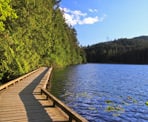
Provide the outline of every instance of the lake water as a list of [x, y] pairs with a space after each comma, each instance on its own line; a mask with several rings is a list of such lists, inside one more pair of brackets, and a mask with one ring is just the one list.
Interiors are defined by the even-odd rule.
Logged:
[[83, 64], [79, 65], [71, 66], [67, 68], [58, 70], [53, 73], [53, 78], [51, 84], [52, 84], [51, 88], [51, 92], [65, 103], [91, 122], [148, 122], [148, 105], [145, 104], [148, 100], [148, 65], [127, 65], [105, 64]]

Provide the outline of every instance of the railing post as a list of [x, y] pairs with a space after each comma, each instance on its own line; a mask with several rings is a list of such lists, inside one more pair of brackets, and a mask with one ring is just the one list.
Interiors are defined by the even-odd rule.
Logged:
[[43, 93], [42, 88], [41, 90], [41, 96]]
[[72, 122], [73, 118], [72, 120], [72, 117], [69, 116], [69, 118], [68, 122]]
[[49, 97], [46, 93], [46, 99], [47, 101]]
[[57, 102], [53, 101], [53, 105], [51, 106], [55, 107], [56, 103]]
[[50, 76], [51, 74], [51, 70], [50, 68], [50, 72], [46, 72], [49, 73], [48, 75], [44, 75], [43, 79], [42, 77], [43, 84], [44, 83], [42, 88], [41, 86], [41, 94], [44, 94], [46, 99], [46, 100], [50, 100], [52, 102], [49, 107], [55, 107], [55, 106], [60, 108], [66, 115], [67, 113], [67, 115], [68, 122], [74, 122], [72, 121], [81, 122], [89, 122], [84, 118], [82, 117], [72, 110], [58, 99], [50, 93], [47, 89], [47, 88], [51, 86], [50, 81], [49, 83], [49, 78], [52, 76]]
[[48, 88], [48, 84], [47, 82], [46, 89]]

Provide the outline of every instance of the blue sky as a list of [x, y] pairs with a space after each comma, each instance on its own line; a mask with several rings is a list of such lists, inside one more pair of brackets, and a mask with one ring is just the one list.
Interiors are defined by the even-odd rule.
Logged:
[[73, 26], [76, 29], [77, 33], [78, 40], [80, 44], [80, 45], [85, 46], [95, 44], [101, 42], [103, 42], [121, 38], [130, 38], [143, 35], [148, 35], [148, 0], [62, 0], [60, 4], [61, 9], [65, 12], [64, 16], [68, 24]]

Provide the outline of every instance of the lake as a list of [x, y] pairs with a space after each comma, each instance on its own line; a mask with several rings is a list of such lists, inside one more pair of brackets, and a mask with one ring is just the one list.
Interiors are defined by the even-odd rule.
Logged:
[[148, 65], [130, 65], [108, 64], [84, 64], [80, 65], [76, 65], [54, 71], [53, 76], [51, 83], [51, 87], [50, 91], [57, 97], [77, 112], [91, 122], [144, 122], [148, 121], [148, 105], [145, 104], [148, 100]]

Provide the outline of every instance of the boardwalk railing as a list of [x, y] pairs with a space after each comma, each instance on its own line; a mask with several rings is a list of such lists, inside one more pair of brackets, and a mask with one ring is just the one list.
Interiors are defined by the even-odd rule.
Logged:
[[8, 88], [9, 87], [13, 85], [16, 85], [14, 84], [22, 80], [27, 77], [28, 77], [32, 74], [38, 71], [40, 68], [38, 69], [33, 71], [18, 78], [8, 82], [9, 83], [6, 83], [0, 86], [0, 91], [1, 91]]
[[[51, 100], [52, 102], [52, 107], [57, 107], [61, 109], [63, 113], [64, 112], [69, 118], [69, 122], [72, 122], [73, 120], [77, 122], [88, 122], [87, 120], [74, 111], [58, 99], [49, 92], [47, 91], [47, 87], [50, 82], [49, 81], [51, 74], [52, 70], [52, 66], [51, 69], [50, 67], [44, 76], [41, 81], [43, 81], [43, 83], [41, 87], [41, 94], [43, 94], [47, 97], [46, 98]], [[8, 83], [5, 84], [0, 86], [0, 91], [2, 91], [10, 87], [11, 86], [15, 85], [16, 83], [21, 81], [27, 77], [28, 77], [34, 73], [41, 69], [41, 68], [38, 69], [33, 71], [29, 73], [18, 78], [8, 82]]]
[[49, 92], [46, 90], [48, 83], [49, 80], [51, 75], [52, 69], [53, 68], [49, 68], [48, 72], [46, 74], [43, 78], [42, 80], [46, 80], [45, 81], [42, 88], [41, 89], [41, 94], [47, 95], [46, 96], [46, 98], [51, 100], [53, 103], [52, 107], [58, 106], [63, 112], [67, 114], [69, 118], [69, 122], [72, 122], [74, 120], [77, 122], [89, 122], [87, 120], [74, 111], [58, 99]]

